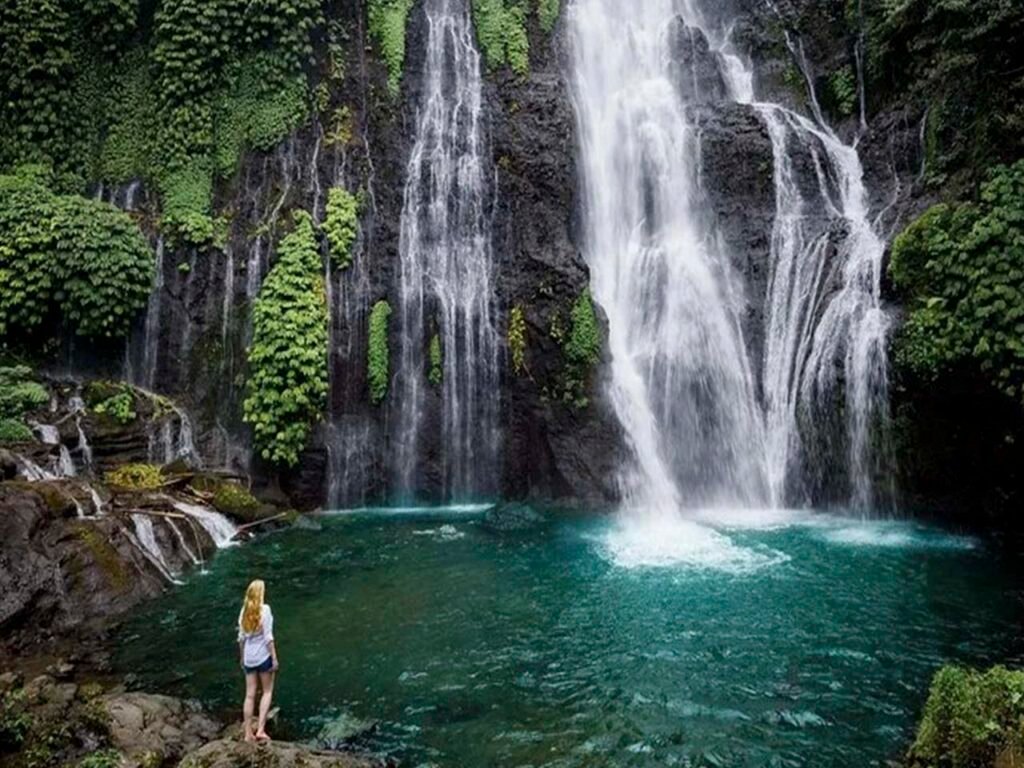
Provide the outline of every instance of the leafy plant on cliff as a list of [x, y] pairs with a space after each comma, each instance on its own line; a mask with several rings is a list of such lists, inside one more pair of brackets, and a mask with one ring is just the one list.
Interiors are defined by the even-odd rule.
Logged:
[[369, 323], [368, 350], [368, 383], [371, 402], [376, 405], [381, 403], [386, 396], [390, 378], [389, 321], [392, 310], [387, 300], [380, 300], [372, 307]]
[[369, 32], [376, 44], [388, 71], [388, 85], [392, 94], [397, 94], [400, 88], [406, 52], [406, 25], [408, 15], [413, 5], [413, 0], [369, 0], [368, 13], [368, 22]]
[[431, 338], [428, 351], [429, 363], [428, 379], [431, 384], [439, 387], [443, 380], [443, 354], [441, 340], [439, 335], [435, 333]]
[[1013, 161], [1024, 153], [1024, 4], [999, 0], [877, 0], [863, 3], [867, 31], [868, 70], [873, 82], [868, 92], [893, 95], [904, 103], [914, 98], [928, 105], [929, 154], [927, 171], [934, 180], [942, 180], [948, 173], [966, 170], [969, 176], [978, 176], [993, 163]]
[[577, 298], [570, 312], [570, 326], [566, 329], [562, 323], [559, 313], [552, 318], [551, 335], [561, 345], [565, 362], [558, 388], [562, 401], [582, 410], [589, 404], [588, 394], [594, 368], [600, 360], [602, 337], [590, 294], [588, 289]]
[[519, 304], [512, 307], [510, 314], [507, 339], [510, 353], [513, 371], [519, 376], [526, 371], [526, 323], [523, 309]]
[[1020, 731], [1024, 710], [1024, 672], [1014, 671], [998, 666], [983, 673], [954, 666], [945, 666], [934, 676], [916, 738], [908, 756], [909, 768], [967, 768], [997, 765], [997, 758], [1009, 748], [1019, 755], [1024, 741]]
[[529, 44], [526, 28], [526, 23], [528, 12], [527, 0], [472, 0], [473, 18], [479, 47], [489, 68], [495, 70], [507, 65], [515, 74], [524, 75], [529, 72]]
[[853, 114], [856, 108], [858, 97], [856, 76], [851, 66], [847, 65], [830, 74], [828, 79], [829, 91], [829, 100], [839, 115], [848, 116]]
[[42, 407], [49, 403], [49, 396], [44, 386], [37, 381], [31, 369], [26, 366], [0, 367], [0, 418], [19, 419], [26, 413]]
[[134, 407], [134, 395], [130, 388], [122, 386], [118, 392], [103, 400], [94, 406], [94, 412], [111, 420], [121, 425], [126, 425], [135, 421], [137, 417]]
[[0, 444], [4, 444], [30, 442], [34, 440], [33, 434], [30, 428], [21, 421], [16, 419], [0, 418]]
[[345, 269], [351, 265], [352, 251], [358, 232], [359, 199], [342, 187], [334, 187], [328, 192], [323, 229], [328, 242], [331, 258], [340, 269]]
[[253, 427], [256, 447], [264, 459], [280, 465], [295, 466], [312, 426], [320, 417], [325, 406], [328, 386], [328, 311], [321, 269], [321, 261], [311, 217], [301, 210], [294, 215], [294, 229], [281, 242], [277, 258], [260, 291], [253, 308], [253, 341], [248, 353], [250, 375], [243, 419]]
[[112, 206], [73, 195], [57, 195], [47, 186], [54, 179], [45, 167], [21, 167], [12, 175], [0, 176], [0, 337], [32, 332], [57, 314], [81, 336], [110, 338], [125, 336], [136, 312], [147, 303], [154, 272], [154, 257], [133, 219]]
[[1010, 397], [1024, 403], [1024, 160], [1011, 167], [997, 167], [981, 189], [979, 201], [972, 204], [935, 206], [908, 227], [894, 242], [890, 273], [896, 286], [908, 296], [911, 312], [896, 344], [896, 363], [927, 381], [938, 379], [943, 373], [968, 367]]
[[537, 0], [537, 10], [541, 28], [548, 34], [552, 33], [559, 17], [561, 8], [561, 0]]

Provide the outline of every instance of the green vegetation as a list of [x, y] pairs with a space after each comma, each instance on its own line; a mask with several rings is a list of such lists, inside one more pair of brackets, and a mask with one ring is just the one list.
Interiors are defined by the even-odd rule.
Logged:
[[909, 298], [910, 315], [898, 339], [895, 356], [898, 365], [928, 382], [956, 369], [974, 371], [1006, 395], [1024, 404], [1024, 160], [1011, 167], [998, 167], [983, 186], [978, 203], [953, 206], [942, 204], [933, 207], [907, 228], [894, 242], [890, 273], [895, 284]]
[[950, 173], [966, 172], [968, 177], [977, 177], [992, 164], [1017, 160], [1024, 151], [1024, 4], [1002, 0], [976, 0], [967, 4], [961, 0], [877, 0], [863, 3], [868, 45], [868, 74], [872, 81], [869, 92], [902, 99], [916, 99], [929, 105], [928, 118], [929, 145], [928, 170], [933, 181], [941, 182]]
[[[472, 0], [473, 17], [478, 43], [488, 67], [493, 71], [507, 65], [515, 74], [524, 75], [529, 72], [529, 43], [526, 27], [528, 11], [527, 0]], [[549, 8], [546, 13], [551, 13]]]
[[[1010, 751], [1020, 760], [1024, 746], [1021, 724], [1024, 715], [1024, 673], [997, 666], [984, 673], [947, 665], [935, 675], [915, 741], [908, 756], [909, 768], [969, 768], [998, 765], [997, 758]], [[1008, 761], [1005, 765], [1016, 765], [1018, 761]]]
[[331, 259], [341, 269], [346, 269], [351, 265], [352, 251], [358, 232], [359, 199], [342, 187], [334, 187], [328, 192], [323, 229], [328, 242]]
[[115, 338], [126, 335], [135, 313], [147, 303], [155, 266], [151, 250], [133, 220], [110, 205], [72, 195], [57, 194], [50, 189], [59, 182], [49, 170], [40, 166], [21, 166], [14, 174], [0, 176], [0, 337], [29, 334], [59, 314], [81, 336]]
[[33, 724], [32, 717], [24, 710], [24, 692], [21, 688], [0, 695], [0, 754], [13, 752], [21, 748]]
[[441, 340], [439, 335], [435, 333], [431, 338], [428, 351], [429, 363], [428, 379], [431, 384], [439, 387], [443, 380], [443, 354]]
[[221, 482], [216, 486], [212, 500], [212, 504], [216, 510], [226, 515], [246, 521], [252, 521], [258, 519], [261, 506], [258, 500], [246, 489], [237, 483], [231, 482]]
[[294, 230], [281, 241], [277, 259], [257, 297], [253, 311], [253, 341], [248, 353], [250, 375], [243, 419], [253, 427], [256, 446], [263, 458], [276, 464], [290, 466], [297, 464], [313, 424], [319, 419], [325, 406], [328, 387], [328, 311], [321, 269], [321, 261], [311, 217], [301, 210], [294, 215]]
[[0, 445], [4, 444], [30, 442], [34, 440], [33, 434], [30, 428], [21, 421], [16, 419], [4, 418], [0, 418]]
[[389, 384], [390, 373], [388, 328], [390, 316], [392, 312], [390, 305], [386, 300], [380, 300], [372, 307], [369, 324], [368, 349], [368, 383], [371, 402], [376, 405], [381, 403], [386, 396]]
[[857, 106], [858, 97], [856, 75], [852, 67], [847, 65], [835, 71], [828, 78], [828, 90], [829, 102], [838, 114], [845, 117], [853, 115]]
[[526, 326], [523, 308], [519, 304], [511, 308], [507, 338], [513, 370], [517, 375], [522, 375], [526, 370]]
[[111, 749], [96, 752], [85, 757], [78, 763], [78, 768], [118, 768], [122, 762], [122, 756], [118, 751]]
[[116, 393], [96, 404], [93, 408], [94, 412], [121, 425], [127, 425], [137, 420], [137, 414], [134, 409], [135, 401], [134, 394], [131, 388], [122, 385]]
[[408, 15], [413, 5], [413, 0], [369, 0], [368, 15], [369, 33], [377, 45], [381, 57], [384, 61], [388, 71], [388, 86], [393, 95], [398, 93], [401, 85], [406, 51], [406, 27]]
[[593, 369], [600, 361], [602, 340], [601, 333], [590, 295], [589, 290], [581, 294], [573, 305], [570, 315], [571, 325], [567, 336], [563, 337], [562, 346], [566, 364], [563, 375], [562, 388], [562, 400], [579, 409], [585, 408], [589, 403], [588, 393], [590, 388]]
[[153, 490], [161, 487], [164, 482], [164, 478], [159, 467], [149, 464], [125, 464], [105, 473], [104, 477], [106, 484], [117, 489], [132, 490]]
[[561, 0], [537, 0], [537, 11], [541, 27], [548, 34], [552, 33], [560, 15], [560, 10]]

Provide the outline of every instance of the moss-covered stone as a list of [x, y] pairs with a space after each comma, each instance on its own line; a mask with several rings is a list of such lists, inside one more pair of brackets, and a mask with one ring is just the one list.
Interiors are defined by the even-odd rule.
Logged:
[[231, 482], [222, 482], [215, 486], [212, 504], [216, 510], [226, 515], [248, 522], [257, 520], [264, 516], [261, 513], [262, 507], [258, 500], [247, 490], [237, 483]]
[[122, 592], [130, 586], [129, 575], [119, 554], [110, 542], [94, 527], [86, 523], [79, 523], [73, 529], [75, 534], [88, 549], [112, 588]]
[[105, 482], [115, 490], [153, 490], [163, 486], [164, 478], [159, 467], [148, 464], [127, 464], [105, 473]]

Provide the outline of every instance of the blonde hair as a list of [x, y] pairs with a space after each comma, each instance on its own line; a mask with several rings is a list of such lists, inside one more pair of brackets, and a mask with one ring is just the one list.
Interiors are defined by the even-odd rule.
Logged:
[[254, 633], [259, 629], [262, 619], [262, 608], [264, 603], [265, 585], [262, 580], [257, 579], [252, 581], [247, 588], [243, 604], [241, 623], [242, 630], [247, 633]]

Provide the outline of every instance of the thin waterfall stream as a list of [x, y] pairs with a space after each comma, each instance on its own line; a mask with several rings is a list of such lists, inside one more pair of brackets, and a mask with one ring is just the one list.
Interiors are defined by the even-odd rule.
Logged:
[[[423, 491], [422, 462], [427, 445], [428, 424], [439, 428], [441, 462], [440, 495], [445, 501], [485, 498], [494, 493], [498, 450], [497, 405], [498, 377], [498, 346], [493, 303], [490, 209], [491, 184], [486, 129], [482, 113], [481, 64], [467, 0], [426, 0], [427, 40], [415, 141], [408, 164], [400, 236], [400, 352], [397, 374], [398, 413], [395, 426], [393, 470], [398, 496], [410, 500]], [[429, 374], [440, 352], [440, 380]], [[431, 406], [440, 400], [439, 425]]]

